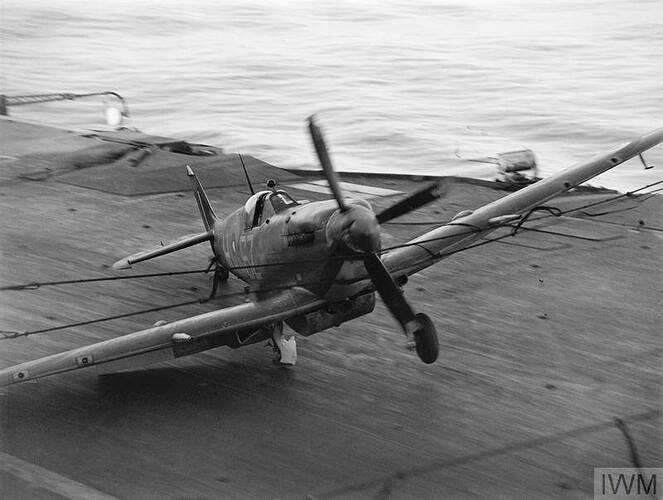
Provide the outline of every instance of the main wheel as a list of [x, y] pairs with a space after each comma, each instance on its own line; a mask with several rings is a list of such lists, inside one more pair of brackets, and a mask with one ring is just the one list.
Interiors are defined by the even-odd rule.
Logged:
[[421, 360], [425, 363], [428, 364], [434, 363], [437, 359], [439, 354], [439, 342], [435, 327], [431, 319], [426, 314], [418, 313], [415, 316], [421, 327], [413, 333], [416, 346], [416, 351]]

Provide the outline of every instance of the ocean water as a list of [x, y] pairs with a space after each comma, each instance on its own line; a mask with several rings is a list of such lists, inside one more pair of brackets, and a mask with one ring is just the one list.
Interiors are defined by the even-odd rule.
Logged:
[[[149, 132], [223, 147], [227, 152], [241, 151], [285, 168], [314, 168], [317, 164], [305, 128], [306, 116], [315, 113], [325, 133], [338, 170], [493, 177], [494, 167], [466, 160], [516, 148], [531, 148], [537, 156], [542, 174], [549, 174], [613, 148], [645, 132], [663, 126], [663, 2], [639, 0], [529, 1], [520, 0], [320, 2], [300, 1], [178, 1], [0, 0], [0, 92], [11, 95], [53, 92], [115, 91], [127, 98], [132, 115], [127, 125]], [[12, 115], [77, 128], [104, 123], [100, 99], [12, 108]], [[645, 156], [656, 168], [645, 171], [637, 159], [601, 176], [593, 184], [629, 190], [663, 178], [663, 146]]]

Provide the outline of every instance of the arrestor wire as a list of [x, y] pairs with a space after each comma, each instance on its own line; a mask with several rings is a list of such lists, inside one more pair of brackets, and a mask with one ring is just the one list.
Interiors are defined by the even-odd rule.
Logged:
[[145, 278], [165, 276], [181, 275], [203, 273], [207, 271], [206, 269], [202, 269], [198, 270], [180, 271], [144, 274], [125, 276], [104, 277], [94, 278], [87, 278], [70, 280], [66, 280], [42, 282], [36, 282], [0, 287], [0, 291], [12, 291], [35, 290], [47, 286], [55, 286], [71, 284], [78, 284], [95, 282], [121, 280]]
[[[34, 282], [23, 284], [9, 285], [0, 287], [0, 291], [15, 291], [34, 290], [42, 287], [108, 281], [114, 281], [158, 277], [191, 274], [207, 273], [209, 269], [192, 270], [142, 274], [125, 276], [118, 276], [42, 282]], [[561, 210], [554, 207], [536, 207], [528, 212], [527, 221], [534, 222], [554, 216], [559, 216], [619, 200], [633, 195], [643, 190], [663, 183], [661, 180], [619, 195], [565, 210]], [[480, 228], [472, 228], [468, 226], [468, 233], [460, 233], [422, 240], [412, 243], [403, 243], [382, 249], [383, 253], [389, 251], [430, 242], [438, 241], [449, 238], [474, 234], [485, 230]], [[228, 271], [279, 266], [295, 264], [324, 262], [331, 258], [317, 258], [312, 259], [293, 261], [286, 261], [264, 264], [237, 266], [227, 268]], [[436, 224], [443, 225], [452, 221], [429, 221], [417, 223], [423, 225], [429, 225]], [[550, 214], [537, 217], [529, 217], [533, 212], [546, 210]], [[604, 212], [600, 214], [586, 214], [595, 217], [614, 212]], [[511, 223], [500, 224], [500, 227], [513, 227]], [[635, 201], [642, 202], [651, 197], [651, 196]], [[347, 257], [335, 257], [339, 260], [347, 260]], [[359, 255], [355, 260], [359, 260], [364, 257]], [[517, 226], [520, 231], [522, 223]], [[653, 194], [662, 189], [654, 190]], [[626, 209], [618, 209], [622, 211]]]
[[[108, 321], [205, 302], [203, 298], [170, 305], [162, 306], [111, 316], [44, 329], [20, 332], [0, 330], [0, 340], [14, 339], [20, 337], [51, 332]], [[0, 291], [10, 291], [33, 290], [45, 286], [54, 286], [116, 280], [135, 279], [201, 273], [207, 273], [209, 269], [167, 272], [125, 276], [54, 281], [1, 287]], [[663, 183], [663, 179], [632, 191], [609, 198], [562, 211], [554, 207], [536, 207], [528, 212], [526, 220], [534, 221], [582, 210], [628, 197], [640, 191]], [[499, 227], [512, 227], [512, 231], [503, 235], [478, 242], [456, 250], [437, 253], [432, 257], [439, 259], [514, 236], [521, 229], [530, 229], [525, 227], [516, 226], [507, 222]], [[404, 243], [383, 249], [383, 252], [427, 242], [438, 241], [446, 238], [470, 235], [485, 230], [468, 226], [468, 232], [423, 240], [416, 243]], [[231, 267], [227, 270], [233, 270], [294, 264], [296, 262], [282, 262], [260, 265]], [[214, 298], [225, 298], [244, 295], [255, 292], [240, 291], [218, 295]], [[259, 290], [264, 293], [290, 288], [291, 285], [274, 287]], [[529, 218], [536, 210], [545, 210], [550, 214], [535, 218]], [[313, 283], [300, 283], [299, 286], [320, 285], [319, 281]], [[329, 259], [311, 259], [305, 262], [317, 262]], [[652, 196], [638, 200], [642, 202]], [[359, 255], [355, 258], [359, 260], [363, 257]], [[344, 256], [337, 259], [346, 259]], [[296, 263], [301, 265], [302, 261]]]
[[[109, 316], [81, 322], [72, 323], [44, 329], [20, 332], [14, 331], [0, 330], [0, 340], [5, 340], [45, 333], [98, 323], [154, 312], [171, 309], [188, 305], [207, 302], [209, 300], [203, 299], [198, 299], [175, 304], [145, 309], [118, 315]], [[495, 238], [485, 240], [469, 246], [449, 252], [437, 254], [434, 258], [442, 258], [506, 238], [511, 236], [509, 233]], [[242, 296], [257, 292], [247, 291], [238, 291], [214, 296], [217, 299]], [[291, 288], [292, 285], [282, 285], [259, 290], [261, 294]], [[307, 286], [320, 285], [321, 281], [299, 283], [298, 285], [303, 287]], [[370, 285], [367, 291], [373, 291], [373, 287]]]

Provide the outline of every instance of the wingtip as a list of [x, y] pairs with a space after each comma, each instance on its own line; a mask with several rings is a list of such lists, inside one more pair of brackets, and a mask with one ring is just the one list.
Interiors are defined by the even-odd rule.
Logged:
[[112, 268], [116, 270], [122, 270], [131, 269], [131, 266], [128, 259], [124, 258], [126, 259], [123, 259], [119, 260], [112, 265]]
[[189, 165], [186, 165], [187, 176], [191, 177], [195, 175], [193, 171], [192, 170]]

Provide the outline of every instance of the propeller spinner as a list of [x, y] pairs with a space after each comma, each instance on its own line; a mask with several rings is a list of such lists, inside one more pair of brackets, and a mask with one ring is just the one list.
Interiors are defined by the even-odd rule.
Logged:
[[365, 204], [348, 205], [344, 200], [337, 174], [333, 167], [321, 130], [316, 124], [313, 115], [307, 120], [312, 141], [333, 195], [339, 207], [339, 212], [329, 220], [327, 234], [348, 256], [357, 255], [362, 257], [367, 272], [375, 288], [389, 310], [402, 327], [409, 340], [414, 346], [420, 358], [426, 363], [432, 363], [437, 359], [439, 352], [439, 344], [434, 325], [428, 316], [422, 313], [415, 313], [380, 258], [381, 242], [379, 227], [380, 224], [413, 210], [439, 197], [435, 192], [437, 188], [435, 184], [415, 193], [404, 200], [384, 210], [378, 216]]

